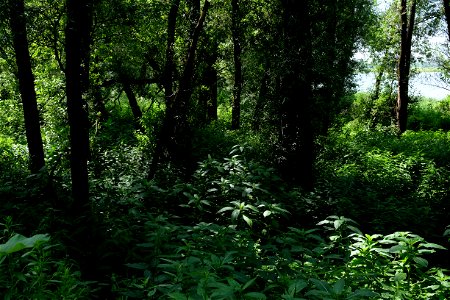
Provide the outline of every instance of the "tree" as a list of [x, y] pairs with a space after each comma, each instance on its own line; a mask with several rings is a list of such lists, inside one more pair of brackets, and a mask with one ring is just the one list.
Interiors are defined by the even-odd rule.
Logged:
[[283, 56], [286, 62], [284, 66], [285, 71], [281, 80], [282, 84], [281, 91], [283, 99], [281, 109], [281, 143], [285, 151], [285, 174], [304, 187], [308, 189], [312, 188], [313, 180], [313, 147], [314, 141], [312, 123], [312, 81], [311, 77], [312, 63], [312, 44], [310, 10], [312, 1], [304, 1], [300, 2], [288, 0], [282, 0], [283, 13], [283, 43], [284, 51]]
[[148, 178], [153, 178], [160, 160], [163, 156], [167, 156], [171, 161], [180, 166], [185, 168], [190, 162], [191, 145], [188, 120], [188, 115], [190, 100], [192, 93], [192, 84], [195, 68], [195, 59], [199, 38], [202, 31], [207, 13], [210, 6], [210, 2], [206, 0], [196, 25], [188, 48], [185, 62], [183, 66], [182, 74], [179, 80], [177, 90], [166, 105], [166, 109], [162, 127], [159, 133], [155, 150], [149, 173]]
[[19, 83], [19, 88], [22, 100], [24, 114], [26, 134], [30, 160], [30, 172], [37, 173], [45, 164], [42, 138], [40, 128], [39, 114], [33, 74], [31, 65], [31, 61], [29, 52], [26, 25], [26, 20], [24, 4], [24, 0], [9, 0], [9, 7], [10, 25], [13, 39], [13, 43], [17, 67], [17, 76]]
[[447, 31], [448, 39], [450, 42], [450, 0], [442, 0], [443, 2], [444, 11], [447, 27]]
[[87, 165], [89, 154], [89, 122], [88, 118], [87, 105], [83, 97], [83, 79], [82, 74], [84, 74], [82, 65], [84, 48], [87, 42], [83, 38], [87, 36], [83, 31], [83, 23], [90, 14], [88, 11], [90, 6], [90, 0], [77, 1], [73, 0], [67, 0], [66, 4], [67, 8], [66, 43], [65, 42], [66, 62], [66, 88], [67, 106], [70, 130], [70, 137], [71, 155], [70, 159], [72, 183], [72, 191], [74, 203], [73, 212], [75, 216], [82, 213], [89, 202], [89, 196], [88, 173]]
[[239, 129], [240, 125], [241, 105], [241, 97], [243, 80], [242, 77], [242, 67], [241, 54], [242, 50], [241, 45], [241, 13], [239, 0], [232, 0], [231, 4], [232, 6], [231, 19], [232, 17], [232, 32], [233, 48], [234, 70], [234, 83], [233, 92], [232, 115], [232, 120], [231, 129]]
[[401, 0], [400, 9], [401, 31], [400, 35], [401, 37], [400, 52], [397, 71], [398, 81], [398, 91], [396, 112], [397, 116], [397, 125], [401, 134], [406, 130], [407, 118], [407, 110], [409, 99], [408, 91], [410, 74], [411, 56], [412, 38], [415, 24], [416, 6], [417, 5], [416, 0], [412, 0], [410, 5], [409, 14], [408, 11], [408, 5], [407, 0]]

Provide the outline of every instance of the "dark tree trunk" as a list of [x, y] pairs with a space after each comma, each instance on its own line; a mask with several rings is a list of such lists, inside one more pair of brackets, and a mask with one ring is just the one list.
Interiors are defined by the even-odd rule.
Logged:
[[168, 17], [167, 40], [166, 50], [166, 54], [164, 70], [163, 77], [163, 84], [165, 92], [166, 104], [168, 106], [172, 105], [172, 100], [174, 96], [173, 85], [175, 69], [174, 54], [175, 31], [176, 27], [176, 23], [180, 0], [173, 0], [170, 9]]
[[172, 105], [167, 105], [163, 124], [159, 134], [157, 143], [148, 178], [152, 179], [156, 173], [156, 170], [161, 158], [165, 155], [176, 164], [182, 167], [190, 163], [189, 159], [191, 154], [191, 145], [188, 121], [187, 119], [188, 107], [192, 91], [192, 82], [195, 66], [195, 56], [198, 42], [210, 4], [209, 0], [205, 2], [203, 9], [196, 26], [193, 34], [182, 76], [179, 81], [179, 87], [173, 99]]
[[66, 55], [66, 91], [70, 131], [71, 159], [72, 191], [74, 199], [75, 213], [88, 204], [89, 195], [87, 163], [89, 154], [89, 135], [88, 131], [89, 127], [87, 104], [83, 99], [82, 82], [82, 76], [83, 72], [82, 63], [82, 28], [81, 24], [86, 21], [86, 8], [88, 4], [88, 0], [67, 0], [67, 9], [68, 21], [66, 29], [66, 43], [65, 47]]
[[201, 88], [199, 98], [200, 107], [201, 111], [201, 123], [209, 123], [217, 119], [217, 84], [218, 76], [217, 71], [214, 66], [217, 60], [217, 43], [214, 41], [206, 41], [209, 45], [214, 44], [208, 49], [204, 49], [202, 56], [202, 59], [205, 65], [203, 73], [201, 76]]
[[284, 150], [285, 158], [283, 169], [285, 177], [296, 182], [305, 189], [310, 190], [313, 186], [314, 136], [312, 124], [312, 86], [311, 82], [312, 62], [311, 27], [309, 13], [309, 1], [302, 1], [287, 0], [282, 1], [284, 12], [284, 48], [285, 64], [281, 80], [281, 89], [283, 100], [281, 107], [281, 142]]
[[67, 248], [72, 258], [78, 261], [83, 279], [89, 280], [102, 280], [103, 275], [98, 267], [100, 258], [100, 254], [97, 248], [102, 241], [102, 234], [97, 228], [90, 204], [89, 197], [88, 165], [89, 153], [89, 128], [88, 109], [85, 97], [86, 71], [90, 66], [83, 66], [85, 59], [88, 33], [82, 32], [88, 28], [82, 23], [91, 22], [86, 19], [93, 16], [90, 12], [92, 0], [66, 0], [67, 20], [65, 35], [66, 71], [66, 89], [67, 105], [70, 133], [70, 159], [73, 201], [67, 209], [67, 215], [70, 226]]
[[26, 135], [30, 159], [30, 172], [36, 173], [45, 165], [43, 146], [40, 128], [39, 114], [38, 110], [36, 93], [34, 83], [34, 78], [31, 65], [26, 28], [26, 21], [24, 9], [24, 0], [10, 0], [9, 4], [10, 10], [10, 23], [17, 67], [19, 86], [23, 106], [25, 123]]
[[123, 88], [129, 101], [129, 104], [132, 111], [134, 117], [136, 121], [139, 121], [142, 117], [142, 112], [139, 106], [135, 95], [129, 82], [126, 81], [122, 83], [123, 87]]
[[200, 4], [200, 0], [187, 0], [188, 4], [190, 8], [189, 17], [189, 19], [191, 23], [191, 27], [190, 29], [191, 35], [194, 33], [197, 22], [200, 16], [201, 8]]
[[407, 0], [402, 0], [401, 3], [400, 13], [401, 21], [401, 45], [400, 54], [397, 71], [398, 81], [398, 89], [396, 113], [398, 130], [402, 133], [406, 130], [409, 97], [408, 93], [410, 72], [411, 52], [412, 38], [415, 22], [416, 0], [412, 0], [409, 16], [409, 20], [408, 22], [407, 4]]
[[240, 125], [240, 120], [241, 110], [240, 106], [241, 102], [242, 85], [243, 83], [242, 72], [241, 51], [242, 53], [241, 44], [241, 39], [240, 26], [241, 18], [240, 13], [239, 0], [232, 0], [232, 34], [233, 46], [234, 68], [234, 83], [233, 92], [232, 115], [232, 121], [231, 128], [234, 130], [239, 129]]
[[375, 85], [374, 92], [372, 98], [374, 101], [378, 99], [379, 97], [380, 92], [381, 88], [381, 84], [384, 72], [384, 68], [382, 66], [376, 75], [375, 80]]
[[444, 11], [447, 25], [447, 29], [448, 39], [450, 42], [450, 0], [443, 0]]
[[264, 106], [266, 105], [268, 93], [268, 86], [270, 77], [269, 76], [270, 72], [268, 67], [266, 70], [261, 80], [261, 86], [260, 84], [259, 94], [254, 110], [253, 115], [252, 126], [253, 130], [258, 131], [261, 129], [261, 116], [263, 113]]
[[209, 96], [207, 104], [207, 122], [217, 121], [218, 117], [217, 111], [218, 105], [217, 99], [218, 95], [218, 88], [217, 84], [218, 80], [218, 75], [217, 71], [212, 64], [210, 67], [208, 70], [208, 80], [206, 83], [208, 87], [209, 92]]

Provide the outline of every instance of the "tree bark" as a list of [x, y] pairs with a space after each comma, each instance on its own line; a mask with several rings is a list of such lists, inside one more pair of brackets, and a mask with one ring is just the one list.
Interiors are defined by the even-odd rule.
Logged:
[[13, 43], [17, 67], [19, 86], [23, 106], [25, 123], [26, 135], [30, 159], [30, 171], [35, 174], [44, 167], [45, 163], [42, 138], [40, 128], [39, 114], [35, 89], [34, 76], [32, 71], [31, 60], [29, 52], [26, 25], [25, 9], [23, 0], [10, 0], [9, 5], [10, 25], [13, 39]]
[[129, 101], [129, 104], [132, 111], [134, 117], [137, 121], [141, 119], [142, 117], [142, 112], [137, 102], [136, 96], [135, 95], [132, 89], [130, 84], [128, 82], [124, 82], [123, 85], [123, 87]]
[[397, 126], [401, 134], [406, 130], [409, 97], [408, 92], [410, 71], [411, 55], [412, 37], [415, 24], [416, 0], [412, 0], [409, 16], [409, 20], [408, 21], [407, 4], [407, 0], [402, 0], [400, 9], [401, 25], [401, 44], [400, 55], [397, 68], [398, 84], [397, 106], [396, 108]]
[[281, 141], [284, 151], [283, 173], [285, 177], [297, 183], [305, 189], [310, 191], [313, 187], [314, 137], [312, 122], [312, 82], [311, 78], [312, 66], [311, 22], [309, 14], [310, 6], [309, 1], [283, 0], [284, 38], [284, 56], [285, 64], [281, 80], [281, 91], [283, 98], [283, 102], [281, 106]]
[[199, 97], [199, 101], [201, 113], [201, 123], [209, 123], [217, 119], [217, 97], [218, 93], [217, 86], [218, 76], [216, 68], [214, 66], [217, 60], [218, 50], [218, 46], [216, 41], [206, 39], [206, 43], [210, 46], [205, 48], [202, 53], [201, 59], [204, 63], [204, 70], [201, 76], [201, 87]]
[[210, 4], [210, 1], [205, 1], [202, 11], [194, 31], [184, 67], [183, 73], [179, 81], [178, 89], [173, 99], [172, 104], [167, 106], [163, 123], [158, 136], [158, 140], [148, 176], [148, 179], [152, 179], [156, 173], [157, 167], [162, 157], [166, 155], [171, 161], [180, 166], [188, 164], [190, 156], [190, 142], [189, 127], [187, 117], [189, 103], [192, 92], [192, 82], [195, 66], [195, 56], [199, 39]]
[[82, 23], [86, 21], [87, 16], [86, 11], [89, 1], [87, 0], [66, 0], [68, 19], [66, 29], [66, 42], [65, 46], [66, 56], [66, 91], [69, 123], [70, 129], [71, 161], [72, 191], [74, 203], [73, 213], [82, 212], [89, 202], [88, 172], [87, 167], [89, 152], [89, 123], [88, 118], [87, 105], [83, 98], [83, 86], [82, 79], [83, 69], [82, 65], [83, 53], [82, 45], [83, 43]]
[[180, 0], [173, 0], [170, 9], [168, 17], [167, 40], [166, 50], [166, 54], [164, 70], [163, 77], [163, 84], [165, 92], [166, 105], [168, 106], [172, 105], [172, 100], [174, 96], [173, 85], [175, 69], [174, 54], [175, 31], [176, 27], [176, 21], [179, 7], [180, 3]]
[[243, 78], [242, 78], [241, 45], [240, 26], [241, 18], [240, 13], [239, 0], [232, 0], [232, 34], [233, 46], [234, 68], [234, 83], [233, 92], [232, 115], [232, 119], [231, 130], [239, 129], [240, 123], [241, 108], [240, 108], [242, 88]]
[[261, 83], [259, 91], [259, 95], [254, 109], [252, 122], [252, 126], [253, 130], [258, 131], [261, 129], [261, 116], [263, 112], [264, 106], [266, 105], [268, 93], [268, 86], [270, 77], [269, 76], [270, 72], [268, 67], [266, 70], [261, 80]]
[[448, 39], [450, 42], [450, 0], [443, 0], [444, 11], [447, 25], [447, 31]]

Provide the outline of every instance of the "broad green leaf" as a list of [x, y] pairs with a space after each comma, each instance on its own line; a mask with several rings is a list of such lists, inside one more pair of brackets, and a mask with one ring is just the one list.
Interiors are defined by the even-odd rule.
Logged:
[[238, 209], [234, 209], [231, 215], [232, 222], [233, 221], [237, 220], [238, 217], [240, 213], [240, 210]]
[[187, 300], [188, 298], [187, 296], [183, 294], [178, 292], [176, 292], [172, 293], [168, 294], [168, 295], [170, 299], [181, 300]]
[[335, 220], [333, 224], [335, 229], [339, 229], [342, 225], [344, 222], [344, 220], [342, 219], [338, 219], [336, 220]]
[[302, 280], [296, 280], [289, 285], [288, 290], [289, 294], [294, 295], [304, 289], [308, 285], [306, 281]]
[[216, 213], [221, 213], [227, 211], [235, 209], [231, 207], [224, 207], [221, 209]]
[[333, 286], [333, 292], [337, 295], [341, 294], [344, 289], [345, 284], [345, 280], [343, 279], [341, 279], [337, 281]]
[[267, 211], [264, 211], [263, 216], [266, 217], [271, 215], [273, 213], [269, 210], [265, 210]]
[[358, 289], [347, 298], [350, 299], [354, 299], [352, 298], [358, 299], [361, 297], [378, 297], [379, 295], [379, 294], [367, 289]]
[[27, 238], [19, 234], [16, 234], [8, 240], [5, 244], [1, 244], [0, 247], [0, 254], [10, 254], [21, 250], [26, 248], [30, 248], [34, 247], [37, 243], [49, 241], [50, 237], [46, 234], [38, 234], [33, 236], [29, 238]]
[[248, 217], [244, 215], [243, 214], [243, 218], [246, 223], [251, 227], [252, 227], [252, 220]]
[[331, 292], [331, 287], [327, 282], [319, 280], [314, 278], [310, 278], [310, 280], [316, 287], [317, 288], [321, 291], [323, 291], [329, 293]]
[[427, 267], [428, 265], [428, 261], [426, 259], [419, 257], [414, 257], [413, 259], [416, 263], [422, 267]]
[[148, 269], [149, 265], [145, 263], [129, 263], [124, 265], [130, 268], [142, 270]]
[[245, 283], [245, 284], [242, 289], [243, 290], [247, 289], [249, 287], [254, 284], [254, 283], [256, 279], [257, 278], [254, 278], [252, 279]]
[[402, 251], [407, 249], [405, 245], [394, 245], [396, 246], [392, 246], [389, 250], [390, 253], [400, 253]]
[[397, 282], [405, 280], [407, 278], [407, 274], [402, 272], [399, 272], [395, 274], [394, 277], [394, 281]]
[[447, 250], [446, 248], [440, 245], [433, 243], [425, 243], [420, 245], [421, 247], [430, 248], [443, 250]]
[[257, 300], [267, 299], [267, 298], [263, 293], [257, 292], [248, 292], [250, 293], [246, 293], [244, 296], [245, 299], [259, 299]]
[[350, 225], [349, 224], [348, 229], [350, 229], [352, 231], [361, 235], [363, 234], [357, 227]]

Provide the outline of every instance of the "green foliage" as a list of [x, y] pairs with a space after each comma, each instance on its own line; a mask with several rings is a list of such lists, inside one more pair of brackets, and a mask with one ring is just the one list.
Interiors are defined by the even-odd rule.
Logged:
[[235, 227], [206, 223], [199, 223], [192, 226], [178, 225], [172, 222], [170, 218], [160, 216], [150, 217], [145, 226], [147, 234], [146, 241], [138, 246], [150, 252], [143, 262], [126, 265], [142, 275], [116, 282], [116, 288], [124, 297], [131, 298], [155, 297], [161, 299], [365, 299], [394, 299], [400, 297], [407, 299], [444, 299], [450, 295], [450, 277], [440, 269], [430, 268], [424, 256], [444, 248], [436, 244], [428, 243], [422, 238], [408, 232], [398, 232], [388, 235], [375, 234], [371, 235], [361, 233], [353, 220], [342, 217], [332, 216], [319, 223], [326, 230], [316, 229], [309, 230], [293, 228], [263, 240], [255, 240], [248, 229], [238, 231]]
[[[407, 131], [399, 140], [395, 131], [388, 128], [380, 128], [376, 130], [371, 130], [360, 123], [354, 122], [341, 130], [331, 133], [327, 144], [317, 163], [321, 184], [319, 190], [321, 194], [330, 198], [329, 203], [333, 208], [357, 220], [364, 220], [364, 224], [368, 224], [383, 231], [387, 229], [402, 230], [409, 228], [426, 235], [442, 230], [442, 223], [446, 218], [446, 212], [448, 208], [448, 159], [448, 137], [446, 132], [415, 132]], [[422, 226], [428, 224], [427, 228]]]
[[22, 235], [14, 233], [11, 218], [7, 218], [4, 224], [5, 228], [2, 235], [2, 240], [8, 239], [5, 243], [0, 244], [0, 267], [2, 270], [0, 277], [0, 291], [5, 299], [79, 299], [87, 296], [90, 290], [88, 284], [79, 280], [80, 274], [71, 270], [69, 263], [63, 259], [57, 259], [53, 257], [56, 252], [55, 246], [49, 243], [50, 237], [45, 234], [37, 234], [28, 238]]
[[358, 120], [369, 125], [369, 126], [374, 127], [377, 125], [388, 126], [392, 124], [394, 119], [395, 96], [393, 94], [386, 92], [381, 93], [377, 99], [370, 93], [357, 93], [350, 97], [351, 100], [350, 107], [347, 113], [348, 117], [347, 121]]
[[444, 130], [446, 131], [450, 129], [450, 99], [446, 99], [441, 101], [431, 100], [433, 99], [422, 99], [412, 105], [410, 109], [408, 120], [408, 128], [414, 130]]

